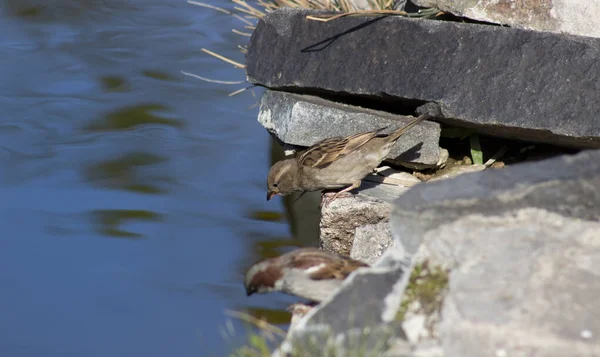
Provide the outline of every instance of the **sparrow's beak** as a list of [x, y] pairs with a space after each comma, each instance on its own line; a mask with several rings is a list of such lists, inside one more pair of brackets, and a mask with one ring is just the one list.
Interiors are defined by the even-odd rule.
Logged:
[[257, 289], [255, 287], [251, 286], [247, 286], [245, 290], [246, 290], [246, 293], [248, 297], [252, 295], [257, 292]]
[[268, 201], [273, 198], [273, 197], [277, 195], [277, 193], [270, 191], [268, 192], [267, 193], [267, 201]]

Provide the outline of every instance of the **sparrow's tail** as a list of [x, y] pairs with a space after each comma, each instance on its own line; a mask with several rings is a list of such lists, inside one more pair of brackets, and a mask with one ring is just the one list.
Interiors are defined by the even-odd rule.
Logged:
[[400, 135], [401, 136], [420, 122], [431, 117], [431, 115], [426, 113], [421, 115], [410, 122], [404, 126], [396, 130], [389, 134], [387, 138], [390, 142], [394, 142], [399, 139]]

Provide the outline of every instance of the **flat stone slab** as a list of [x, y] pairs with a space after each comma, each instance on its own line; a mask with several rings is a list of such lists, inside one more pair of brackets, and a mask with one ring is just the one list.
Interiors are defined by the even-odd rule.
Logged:
[[[418, 185], [405, 193], [396, 202], [390, 218], [395, 247], [417, 258], [450, 270], [448, 290], [443, 301], [441, 320], [435, 327], [436, 342], [443, 356], [591, 356], [600, 355], [600, 302], [600, 182], [600, 150], [588, 150], [575, 155], [567, 155], [538, 162], [515, 165], [502, 169], [465, 174], [456, 178]], [[432, 341], [420, 341], [430, 349]], [[409, 331], [407, 335], [418, 335], [418, 331]]]
[[249, 82], [275, 89], [310, 94], [343, 95], [346, 99], [355, 96], [391, 106], [412, 103], [436, 103], [441, 111], [440, 121], [477, 130], [487, 134], [575, 147], [600, 147], [600, 99], [600, 39], [485, 25], [398, 17], [348, 16], [324, 23], [306, 19], [307, 15], [323, 14], [315, 11], [280, 9], [269, 14], [260, 21], [251, 38], [246, 60], [246, 74]]
[[[266, 90], [262, 98], [258, 121], [271, 133], [284, 143], [289, 144], [308, 147], [324, 139], [337, 136], [346, 136], [387, 127], [389, 132], [409, 122], [413, 117], [402, 116], [334, 102], [313, 96]], [[434, 167], [440, 159], [439, 139], [441, 130], [439, 124], [434, 122], [422, 122], [403, 135], [394, 146], [387, 159], [407, 166], [418, 167]]]
[[486, 217], [471, 215], [430, 231], [425, 235], [423, 249], [429, 258], [429, 263], [450, 268], [449, 286], [443, 302], [441, 320], [435, 329], [445, 356], [477, 357], [482, 356], [600, 356], [600, 322], [597, 318], [600, 313], [600, 236], [600, 223], [572, 219], [540, 209], [520, 209], [500, 216]]
[[482, 21], [509, 25], [513, 27], [561, 33], [566, 33], [583, 36], [600, 37], [600, 2], [584, 0], [532, 0], [517, 2], [511, 2], [492, 0], [411, 0], [416, 4], [423, 7], [433, 7], [460, 16]]

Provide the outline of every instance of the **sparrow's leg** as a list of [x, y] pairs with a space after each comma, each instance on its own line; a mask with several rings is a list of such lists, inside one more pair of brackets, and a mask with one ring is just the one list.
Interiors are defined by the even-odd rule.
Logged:
[[342, 190], [339, 191], [335, 193], [331, 199], [329, 199], [326, 197], [324, 197], [325, 202], [324, 203], [324, 207], [326, 207], [338, 197], [356, 188], [360, 187], [361, 183], [361, 180], [358, 180], [351, 185]]
[[381, 173], [381, 172], [386, 170], [389, 168], [384, 166], [385, 167], [377, 167], [373, 169], [373, 174], [381, 176], [386, 176]]

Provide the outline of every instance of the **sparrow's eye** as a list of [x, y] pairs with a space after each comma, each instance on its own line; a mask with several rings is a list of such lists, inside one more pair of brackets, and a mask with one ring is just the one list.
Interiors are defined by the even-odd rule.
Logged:
[[272, 186], [276, 188], [277, 186], [278, 188], [278, 184], [277, 183], [273, 183], [273, 185]]

